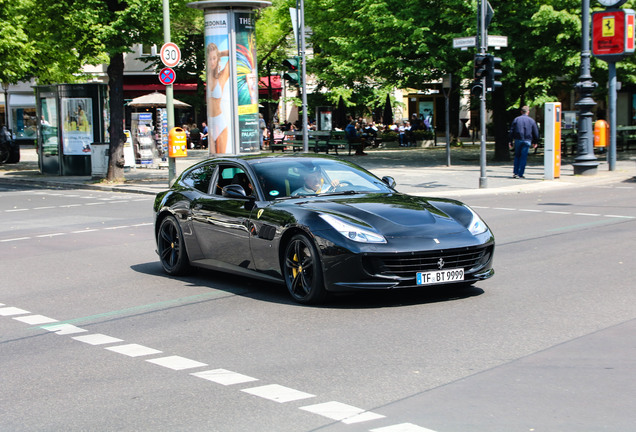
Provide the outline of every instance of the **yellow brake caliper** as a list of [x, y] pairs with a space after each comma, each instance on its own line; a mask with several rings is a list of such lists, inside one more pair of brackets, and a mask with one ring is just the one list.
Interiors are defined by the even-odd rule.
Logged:
[[[298, 274], [302, 272], [302, 266], [299, 265], [297, 268], [294, 268], [292, 269], [293, 277], [296, 278]], [[292, 259], [293, 259], [294, 262], [298, 263], [299, 262], [298, 257], [295, 253]]]

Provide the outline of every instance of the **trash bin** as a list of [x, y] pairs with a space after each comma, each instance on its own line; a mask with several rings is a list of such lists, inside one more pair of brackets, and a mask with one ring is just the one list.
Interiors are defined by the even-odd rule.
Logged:
[[169, 131], [168, 138], [168, 156], [172, 158], [179, 157], [187, 157], [187, 137], [186, 133], [183, 129], [178, 127], [174, 127]]
[[109, 143], [91, 143], [91, 174], [93, 178], [104, 178], [107, 174], [109, 159]]
[[604, 120], [600, 119], [595, 122], [594, 129], [594, 147], [599, 148], [604, 148], [608, 146], [609, 140], [609, 124]]

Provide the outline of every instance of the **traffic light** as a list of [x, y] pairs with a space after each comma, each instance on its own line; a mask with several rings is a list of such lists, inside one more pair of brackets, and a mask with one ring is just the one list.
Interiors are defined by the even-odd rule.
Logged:
[[299, 56], [294, 56], [283, 61], [282, 65], [287, 69], [285, 73], [284, 71], [283, 78], [289, 82], [289, 84], [294, 85], [301, 83], [300, 58]]
[[488, 56], [484, 54], [475, 54], [474, 59], [474, 76], [475, 80], [481, 80], [481, 78], [486, 77], [487, 73], [487, 68]]
[[487, 66], [486, 83], [486, 87], [488, 91], [493, 91], [497, 88], [501, 87], [502, 83], [497, 79], [502, 75], [502, 71], [500, 67], [502, 60], [501, 58], [491, 55], [487, 55]]
[[476, 97], [481, 97], [483, 92], [482, 82], [481, 79], [475, 79], [471, 84], [470, 90], [472, 95]]

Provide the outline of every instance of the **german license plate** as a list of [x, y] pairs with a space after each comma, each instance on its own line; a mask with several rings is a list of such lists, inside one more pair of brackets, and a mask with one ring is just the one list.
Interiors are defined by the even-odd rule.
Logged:
[[416, 276], [418, 285], [428, 285], [460, 281], [464, 280], [464, 268], [456, 268], [454, 269], [448, 269], [436, 271], [424, 272], [418, 272]]

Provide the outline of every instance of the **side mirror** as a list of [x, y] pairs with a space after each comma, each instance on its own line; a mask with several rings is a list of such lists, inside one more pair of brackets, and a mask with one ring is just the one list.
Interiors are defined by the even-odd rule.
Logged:
[[383, 176], [381, 180], [391, 188], [394, 189], [396, 185], [396, 183], [393, 177], [389, 176]]
[[226, 198], [237, 198], [244, 199], [248, 198], [246, 195], [245, 191], [241, 185], [235, 184], [231, 184], [226, 186], [222, 190], [222, 196]]

